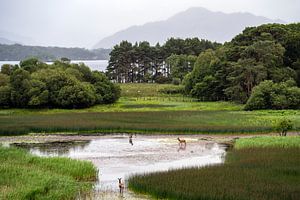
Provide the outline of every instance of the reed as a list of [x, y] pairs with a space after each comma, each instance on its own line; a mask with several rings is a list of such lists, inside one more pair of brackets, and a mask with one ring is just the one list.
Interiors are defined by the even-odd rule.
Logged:
[[275, 136], [267, 136], [269, 137], [263, 136], [260, 136], [249, 139], [250, 138], [242, 138], [237, 140], [234, 146], [235, 146], [236, 149], [247, 148], [251, 148], [256, 147], [263, 148], [274, 147], [287, 148], [296, 147], [300, 148], [300, 136], [291, 136], [287, 137]]
[[148, 174], [136, 175], [129, 178], [129, 188], [136, 192], [148, 194], [156, 198], [164, 198], [180, 200], [186, 199], [193, 200], [241, 200], [239, 199], [248, 200], [283, 200], [296, 200], [300, 199], [300, 148], [286, 148], [274, 147], [272, 148], [256, 148], [234, 149], [227, 155], [225, 164], [213, 166], [207, 166], [203, 168], [197, 168], [174, 170], [166, 172], [161, 172]]
[[0, 146], [0, 172], [1, 176], [0, 181], [0, 199], [12, 200], [31, 199], [67, 199], [75, 199], [79, 192], [89, 191], [92, 187], [92, 181], [95, 181], [97, 176], [97, 170], [90, 162], [68, 159], [70, 158], [43, 158], [34, 156], [23, 150], [15, 148], [5, 148]]
[[[223, 134], [224, 133], [261, 133], [272, 132], [274, 121], [281, 118], [281, 115], [271, 114], [266, 117], [251, 112], [235, 111], [156, 111], [154, 112], [109, 112], [67, 113], [45, 114], [22, 114], [0, 115], [0, 135], [12, 135], [34, 133], [57, 133], [62, 132], [85, 133], [108, 133], [113, 132], [117, 133], [124, 132], [147, 133], [163, 133], [167, 134], [174, 133], [188, 134], [209, 133]], [[294, 130], [300, 130], [300, 115], [291, 114], [286, 116], [293, 118], [294, 126]]]

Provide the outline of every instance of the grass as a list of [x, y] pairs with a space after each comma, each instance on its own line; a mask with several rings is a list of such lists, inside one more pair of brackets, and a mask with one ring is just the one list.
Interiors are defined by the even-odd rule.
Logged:
[[72, 160], [68, 158], [43, 158], [32, 155], [23, 150], [15, 148], [6, 148], [0, 146], [0, 172], [1, 176], [0, 183], [0, 199], [12, 200], [31, 199], [39, 200], [40, 199], [46, 200], [57, 199], [75, 199], [79, 191], [85, 191], [91, 189], [92, 185], [89, 181], [95, 181], [97, 174], [96, 169], [91, 163], [86, 161]]
[[80, 109], [0, 109], [0, 115], [29, 114], [46, 114], [69, 113], [80, 113], [103, 112], [136, 112], [161, 111], [183, 111], [187, 110], [194, 111], [205, 111], [212, 110], [210, 111], [223, 110], [229, 110], [233, 111], [242, 110], [242, 105], [236, 104], [229, 102], [196, 102], [191, 100], [187, 97], [177, 97], [171, 96], [169, 97], [138, 97], [140, 98], [132, 97], [123, 97], [117, 102], [113, 104], [105, 105], [97, 105], [90, 108]]
[[124, 132], [147, 133], [185, 133], [189, 134], [204, 133], [251, 133], [272, 132], [274, 124], [283, 117], [291, 119], [294, 124], [294, 130], [300, 130], [300, 110], [295, 110], [273, 111], [269, 110], [261, 111], [243, 111], [243, 105], [227, 102], [198, 102], [188, 97], [177, 95], [166, 95], [158, 91], [164, 89], [182, 87], [180, 86], [153, 84], [121, 84], [122, 92], [122, 98], [114, 104], [108, 105], [99, 105], [85, 109], [0, 109], [0, 135], [12, 135], [33, 133], [51, 133], [66, 132], [85, 133], [89, 132], [108, 133], [113, 132], [117, 133]]
[[[200, 168], [195, 168], [175, 170], [164, 172], [136, 175], [129, 178], [129, 188], [136, 192], [149, 194], [156, 198], [165, 198], [177, 200], [189, 199], [190, 200], [220, 200], [283, 200], [296, 200], [300, 199], [300, 148], [290, 147], [286, 148], [282, 148], [282, 144], [287, 143], [283, 139], [279, 143], [277, 138], [264, 138], [264, 142], [272, 143], [271, 147], [261, 148], [260, 143], [251, 147], [245, 146], [239, 148], [235, 148], [227, 154], [225, 164]], [[249, 143], [253, 144], [257, 139], [244, 139]], [[291, 140], [296, 138], [288, 138]]]
[[[174, 89], [178, 88], [182, 88], [182, 86], [178, 86], [170, 84], [154, 84], [136, 83], [127, 83], [123, 84], [119, 84], [121, 88], [121, 96], [124, 97], [167, 97], [171, 95], [169, 95], [167, 95], [162, 92], [163, 90], [171, 88]], [[172, 95], [173, 96], [183, 96], [181, 95]]]
[[259, 136], [261, 137], [255, 137], [250, 139], [248, 138], [240, 138], [240, 139], [236, 141], [235, 146], [236, 149], [249, 148], [259, 147], [262, 148], [276, 147], [287, 148], [295, 147], [300, 148], [300, 138], [299, 136], [287, 137], [281, 137], [275, 136], [271, 137], [265, 137]]
[[[92, 133], [125, 132], [148, 133], [181, 133], [185, 134], [208, 133], [248, 133], [273, 132], [273, 123], [283, 116], [276, 113], [268, 114], [266, 118], [262, 115], [254, 112], [232, 111], [156, 111], [154, 112], [113, 112], [79, 113], [36, 114], [24, 114], [0, 115], [0, 135], [11, 135], [33, 133], [44, 133], [67, 132], [84, 133], [88, 132]], [[300, 115], [294, 115], [294, 113], [286, 112], [285, 116], [291, 118], [295, 124], [295, 130], [300, 130]]]

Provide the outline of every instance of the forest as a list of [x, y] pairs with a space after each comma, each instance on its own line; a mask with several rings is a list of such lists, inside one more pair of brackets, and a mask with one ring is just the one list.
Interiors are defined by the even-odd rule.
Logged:
[[46, 61], [54, 61], [62, 57], [66, 57], [72, 60], [107, 60], [109, 57], [110, 49], [97, 49], [89, 50], [81, 48], [73, 48], [51, 47], [31, 46], [19, 45], [21, 44], [8, 45], [0, 44], [0, 61], [17, 61], [26, 59], [29, 57], [35, 57], [41, 60]]
[[256, 27], [248, 27], [240, 34], [235, 37], [229, 42], [221, 44], [195, 38], [185, 40], [181, 39], [171, 38], [162, 45], [151, 46], [147, 41], [134, 44], [124, 41], [114, 47], [110, 55], [109, 65], [107, 69], [107, 74], [110, 79], [119, 82], [131, 82], [182, 83], [185, 88], [185, 93], [199, 99], [211, 101], [228, 100], [246, 104], [245, 110], [262, 109], [300, 109], [300, 23], [295, 24], [267, 24]]
[[[173, 73], [173, 78], [178, 77], [183, 78], [183, 75], [191, 71], [198, 55], [202, 52], [208, 49], [215, 49], [221, 44], [195, 38], [182, 39], [176, 38], [170, 38], [162, 47], [158, 42], [155, 46], [151, 46], [149, 42], [145, 41], [133, 44], [127, 41], [123, 41], [119, 44], [115, 46], [110, 54], [109, 66], [107, 68], [107, 74], [110, 79], [120, 83], [136, 83], [134, 82], [143, 83], [153, 82], [160, 83], [166, 83], [171, 82]], [[171, 65], [176, 62], [180, 62], [175, 66], [171, 67]]]
[[42, 62], [35, 58], [30, 58], [25, 60], [21, 61], [19, 65], [12, 65], [6, 64], [1, 67], [0, 80], [0, 107], [9, 108], [41, 108], [45, 107], [50, 108], [83, 108], [92, 106], [96, 104], [106, 104], [115, 102], [120, 97], [120, 87], [108, 80], [104, 73], [93, 71], [82, 63], [78, 64], [71, 64], [68, 59], [57, 60], [53, 64], [49, 65]]

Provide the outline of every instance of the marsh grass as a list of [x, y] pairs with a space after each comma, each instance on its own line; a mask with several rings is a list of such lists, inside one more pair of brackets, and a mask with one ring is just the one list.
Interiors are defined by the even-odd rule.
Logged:
[[43, 158], [32, 155], [23, 150], [15, 148], [5, 148], [0, 146], [0, 199], [7, 200], [32, 199], [47, 199], [75, 199], [79, 191], [86, 191], [92, 188], [92, 184], [91, 181], [95, 181], [97, 176], [96, 168], [89, 162], [76, 160], [72, 160], [68, 158]]
[[81, 109], [46, 109], [48, 108], [40, 109], [0, 109], [0, 116], [9, 115], [14, 115], [37, 114], [47, 114], [70, 113], [79, 113], [102, 112], [125, 112], [158, 111], [184, 111], [188, 110], [193, 111], [205, 111], [212, 110], [210, 111], [223, 110], [229, 110], [234, 111], [243, 110], [241, 105], [229, 102], [197, 102], [189, 100], [189, 98], [173, 97], [143, 97], [139, 98], [133, 97], [121, 97], [119, 101], [113, 104], [103, 105], [97, 105], [93, 107], [89, 108]]
[[[145, 133], [175, 133], [186, 134], [209, 133], [264, 133], [273, 131], [273, 121], [281, 118], [281, 115], [275, 115], [264, 118], [254, 112], [234, 111], [228, 111], [170, 111], [136, 112], [99, 112], [77, 113], [36, 114], [22, 114], [0, 115], [0, 135], [12, 135], [34, 133], [53, 133], [62, 132], [85, 133], [122, 133], [126, 132]], [[300, 130], [300, 115], [296, 115], [293, 122], [295, 130]]]
[[186, 134], [209, 133], [259, 133], [272, 132], [275, 123], [283, 117], [291, 119], [294, 124], [294, 130], [300, 130], [300, 110], [269, 111], [271, 110], [260, 111], [242, 111], [243, 107], [242, 105], [229, 102], [197, 102], [188, 97], [175, 95], [169, 95], [161, 94], [159, 90], [176, 87], [172, 85], [148, 84], [121, 84], [122, 92], [123, 97], [115, 104], [107, 105], [99, 105], [85, 109], [0, 109], [0, 135], [13, 135], [33, 133], [55, 133], [62, 132], [85, 133], [122, 133], [126, 132], [135, 133], [173, 133]]
[[263, 136], [257, 136], [259, 137], [249, 138], [241, 138], [236, 141], [234, 146], [235, 146], [236, 149], [247, 148], [251, 148], [258, 147], [263, 148], [276, 147], [287, 148], [296, 147], [300, 148], [300, 136], [289, 136], [285, 137], [279, 136], [267, 136], [269, 137]]
[[180, 199], [199, 200], [267, 200], [271, 199], [274, 200], [296, 200], [300, 199], [300, 148], [283, 148], [276, 147], [272, 148], [256, 148], [234, 149], [227, 155], [225, 164], [200, 168], [173, 170], [166, 172], [162, 172], [140, 175], [136, 175], [129, 178], [129, 188], [136, 192], [141, 193], [149, 194], [156, 198]]

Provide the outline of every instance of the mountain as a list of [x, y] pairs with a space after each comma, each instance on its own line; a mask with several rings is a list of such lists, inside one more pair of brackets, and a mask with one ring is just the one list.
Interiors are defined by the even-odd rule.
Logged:
[[[11, 32], [6, 31], [4, 30], [0, 30], [0, 44], [16, 44], [16, 43], [21, 44], [32, 45], [36, 43], [32, 38], [21, 35]], [[6, 43], [5, 42], [6, 40]]]
[[241, 32], [245, 27], [256, 26], [267, 23], [285, 23], [280, 20], [272, 20], [264, 17], [258, 16], [248, 13], [234, 13], [228, 14], [221, 12], [213, 12], [204, 8], [197, 7], [195, 8], [191, 8], [175, 15], [166, 20], [148, 23], [140, 26], [133, 26], [104, 38], [95, 45], [94, 48], [110, 48], [117, 44], [123, 40], [127, 40], [133, 43], [137, 41], [149, 41], [152, 45], [158, 42], [163, 43], [169, 38], [174, 37], [186, 38], [189, 37], [197, 37], [203, 39], [207, 39], [212, 41], [223, 42], [231, 40], [236, 35]]
[[51, 61], [59, 59], [63, 57], [66, 57], [72, 60], [105, 60], [109, 59], [109, 54], [111, 50], [109, 49], [99, 49], [89, 50], [81, 48], [72, 48], [52, 47], [30, 46], [26, 46], [18, 44], [10, 45], [0, 44], [0, 61], [16, 61], [23, 60], [29, 57], [36, 57], [44, 61]]
[[0, 44], [9, 44], [7, 45], [13, 44], [15, 44], [18, 43], [11, 40], [1, 37], [0, 38]]

